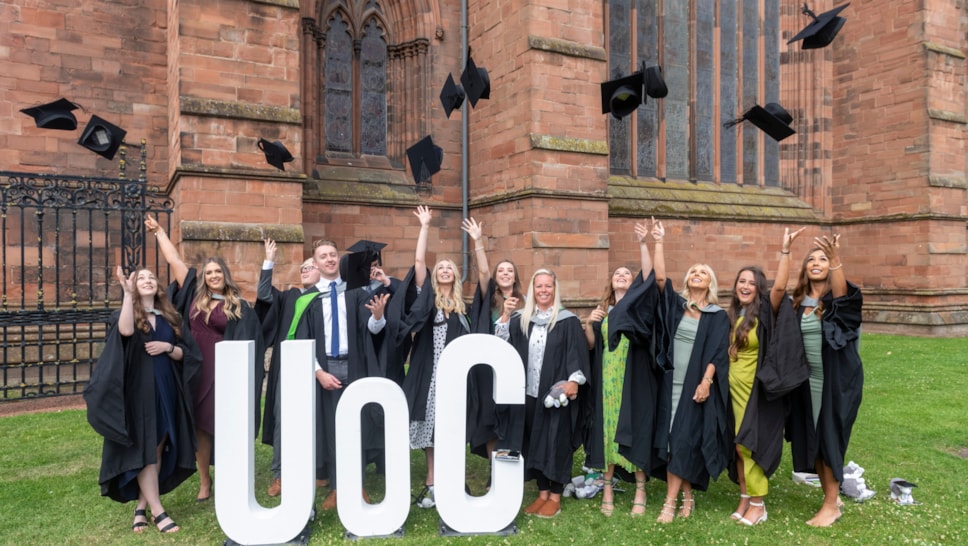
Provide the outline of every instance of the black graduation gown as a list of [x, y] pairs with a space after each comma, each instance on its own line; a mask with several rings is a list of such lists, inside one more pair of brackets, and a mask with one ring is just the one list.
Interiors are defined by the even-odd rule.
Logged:
[[[576, 315], [561, 309], [557, 322], [548, 334], [543, 359], [533, 420], [529, 425], [530, 436], [523, 438], [526, 480], [535, 479], [539, 473], [557, 483], [567, 483], [571, 478], [574, 452], [581, 444], [584, 437], [583, 430], [591, 414], [592, 398], [590, 392], [595, 386], [591, 385], [587, 343], [580, 321]], [[566, 380], [577, 371], [582, 372], [587, 381], [579, 390], [578, 399], [561, 408], [546, 408], [542, 401], [555, 383]], [[517, 351], [526, 370], [529, 356], [529, 339], [521, 330], [521, 313], [515, 313], [511, 318], [509, 326], [509, 341]], [[529, 334], [533, 328], [532, 323], [528, 328]], [[524, 412], [523, 407], [514, 414]]]
[[[608, 313], [609, 350], [615, 350], [623, 336], [629, 339], [619, 416], [615, 433], [615, 441], [619, 447], [619, 453], [638, 468], [648, 471], [654, 464], [656, 457], [654, 445], [657, 400], [664, 373], [657, 365], [653, 356], [653, 337], [656, 324], [656, 295], [653, 272], [644, 280], [640, 271], [625, 295]], [[593, 418], [585, 440], [586, 465], [593, 468], [605, 468], [603, 437], [602, 394], [602, 368], [605, 345], [601, 330], [601, 322], [594, 322], [595, 346], [592, 353], [590, 382], [597, 387], [590, 390], [594, 398]]]
[[[294, 317], [296, 301], [301, 295], [319, 291], [314, 285], [304, 292], [298, 288], [292, 288], [282, 291], [272, 287], [272, 301], [265, 301], [257, 300], [254, 307], [261, 323], [265, 345], [272, 348], [266, 383], [265, 402], [262, 431], [262, 443], [269, 445], [273, 444], [275, 424], [275, 400], [278, 394], [278, 387], [280, 379], [281, 343], [286, 340], [287, 333]], [[264, 270], [260, 273], [263, 277], [272, 275], [272, 269]]]
[[[395, 299], [391, 314], [394, 325], [393, 332], [396, 346], [405, 345], [405, 338], [413, 334], [409, 369], [403, 383], [403, 389], [408, 401], [411, 421], [425, 421], [428, 394], [434, 366], [433, 337], [433, 324], [437, 310], [434, 302], [434, 298], [429, 269], [419, 296], [416, 291], [414, 270], [412, 266], [402, 283], [400, 292], [406, 296], [402, 299]], [[469, 331], [466, 318], [456, 313], [450, 313], [446, 320], [447, 328], [445, 345]]]
[[[241, 300], [242, 308], [241, 318], [234, 320], [229, 319], [224, 336], [225, 341], [244, 341], [251, 340], [255, 342], [255, 357], [253, 367], [255, 379], [253, 391], [254, 409], [254, 431], [256, 439], [259, 433], [261, 417], [261, 404], [265, 371], [264, 357], [265, 353], [265, 344], [262, 331], [262, 326], [254, 309], [245, 300]], [[177, 282], [170, 283], [167, 289], [167, 295], [187, 323], [188, 321], [191, 305], [195, 297], [197, 288], [197, 272], [195, 268], [189, 268], [184, 285], [180, 287]]]
[[[99, 478], [101, 494], [119, 502], [127, 502], [138, 498], [119, 489], [122, 474], [142, 469], [149, 464], [157, 463], [157, 448], [154, 365], [152, 357], [145, 352], [143, 344], [151, 339], [139, 330], [126, 339], [116, 328], [120, 312], [116, 311], [111, 317], [104, 347], [84, 392], [90, 425], [104, 438]], [[181, 337], [173, 343], [183, 351], [183, 361], [172, 360], [176, 392], [174, 423], [175, 437], [169, 445], [177, 448], [163, 452], [162, 457], [174, 457], [173, 471], [160, 475], [159, 490], [162, 495], [172, 490], [196, 471], [195, 458], [196, 443], [192, 394], [201, 364], [201, 353], [187, 329], [187, 321], [183, 321]]]
[[[844, 460], [852, 429], [861, 403], [864, 377], [859, 351], [859, 340], [862, 317], [862, 293], [856, 285], [848, 282], [847, 295], [835, 299], [830, 292], [823, 296], [822, 337], [822, 357], [824, 376], [821, 408], [816, 429], [813, 424], [809, 382], [805, 382], [794, 392], [790, 417], [787, 427], [787, 435], [791, 442], [794, 470], [801, 472], [815, 472], [815, 460], [821, 459], [831, 468], [837, 481], [842, 483]], [[797, 325], [801, 317], [797, 316]]]
[[[651, 469], [653, 476], [665, 480], [670, 472], [690, 482], [694, 488], [703, 491], [707, 489], [710, 477], [716, 478], [728, 465], [732, 434], [727, 429], [727, 408], [729, 404], [728, 371], [729, 321], [725, 311], [719, 308], [711, 312], [702, 312], [674, 423], [670, 432], [675, 333], [685, 312], [685, 301], [674, 289], [668, 279], [659, 297], [659, 311], [660, 323], [656, 359], [665, 372], [659, 398], [655, 444], [659, 460]], [[691, 400], [709, 362], [716, 367], [714, 383], [710, 389], [710, 396], [703, 404]]]
[[[472, 453], [487, 459], [487, 442], [497, 437], [501, 448], [520, 450], [520, 446], [507, 446], [503, 440], [504, 433], [498, 430], [497, 408], [493, 396], [493, 373], [491, 368], [484, 366], [475, 366], [468, 375], [467, 432], [467, 442]], [[491, 302], [496, 289], [496, 283], [492, 277], [482, 293], [482, 288], [479, 284], [475, 291], [470, 314], [471, 329], [473, 333], [494, 334]], [[506, 412], [507, 408], [502, 407], [500, 412]]]
[[[368, 313], [364, 315], [359, 312], [368, 296], [366, 291], [358, 288], [345, 292], [348, 345], [348, 376], [341, 389], [330, 391], [324, 389], [316, 382], [319, 405], [316, 422], [317, 478], [327, 477], [333, 482], [335, 476], [327, 476], [326, 465], [335, 465], [335, 411], [343, 390], [356, 380], [366, 377], [380, 377], [380, 370], [371, 335], [367, 327]], [[329, 345], [322, 305], [329, 305], [329, 291], [327, 290], [310, 303], [300, 319], [295, 332], [295, 339], [315, 339], [316, 358], [322, 369], [329, 373], [326, 349]], [[376, 436], [377, 425], [372, 409], [364, 409], [362, 417], [363, 450], [371, 449], [383, 439]]]
[[[733, 443], [742, 445], [751, 451], [753, 461], [763, 469], [766, 476], [771, 477], [778, 467], [782, 456], [783, 440], [783, 430], [789, 409], [789, 398], [785, 396], [775, 398], [770, 396], [761, 378], [767, 367], [767, 355], [775, 344], [780, 341], [775, 335], [772, 305], [768, 295], [762, 298], [757, 318], [756, 331], [759, 347], [757, 358], [757, 368], [752, 388], [743, 419]], [[730, 461], [728, 468], [728, 474], [731, 480], [738, 483], [738, 472], [735, 464], [736, 458], [736, 450], [729, 451]], [[728, 414], [728, 431], [733, 435], [736, 419], [730, 402], [727, 406]]]

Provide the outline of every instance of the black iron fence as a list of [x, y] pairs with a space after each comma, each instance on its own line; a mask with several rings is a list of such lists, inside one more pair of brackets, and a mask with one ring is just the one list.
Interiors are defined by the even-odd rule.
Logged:
[[[139, 180], [63, 176], [0, 171], [0, 255], [2, 291], [0, 298], [0, 364], [2, 368], [0, 402], [35, 397], [75, 394], [83, 390], [100, 350], [108, 317], [118, 307], [122, 294], [118, 283], [113, 281], [115, 267], [120, 264], [128, 271], [143, 264], [158, 272], [159, 255], [156, 247], [147, 248], [143, 219], [147, 212], [157, 216], [162, 226], [169, 226], [173, 202], [164, 193], [147, 185], [143, 166]], [[159, 273], [159, 281], [168, 277], [166, 265]]]

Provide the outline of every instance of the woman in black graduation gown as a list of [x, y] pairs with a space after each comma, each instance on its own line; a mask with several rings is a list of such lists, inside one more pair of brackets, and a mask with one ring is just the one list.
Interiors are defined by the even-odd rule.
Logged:
[[[158, 246], [169, 266], [174, 280], [168, 287], [168, 294], [177, 310], [187, 319], [192, 335], [202, 352], [202, 367], [194, 393], [197, 445], [196, 459], [200, 477], [200, 488], [196, 500], [201, 503], [211, 498], [212, 484], [211, 471], [215, 426], [215, 343], [224, 340], [255, 340], [255, 355], [265, 355], [265, 349], [260, 322], [254, 310], [241, 296], [241, 289], [233, 282], [229, 269], [221, 257], [210, 257], [205, 260], [200, 275], [186, 265], [165, 232], [154, 218], [148, 215], [145, 221], [146, 228], [155, 235]], [[255, 380], [253, 394], [254, 404], [255, 434], [259, 430], [264, 373], [264, 361], [258, 357], [253, 361]], [[200, 281], [203, 289], [197, 289]]]
[[[532, 277], [524, 309], [510, 316], [508, 306], [496, 325], [496, 335], [510, 341], [521, 357], [525, 368], [525, 411], [522, 441], [526, 478], [538, 481], [539, 497], [525, 509], [525, 513], [550, 518], [560, 513], [561, 495], [565, 484], [571, 477], [574, 450], [581, 445], [584, 427], [590, 411], [591, 396], [585, 391], [579, 400], [579, 386], [586, 384], [589, 371], [587, 345], [579, 318], [562, 307], [557, 277], [549, 269], [539, 269]], [[564, 381], [564, 393], [572, 402], [561, 407], [546, 407], [543, 402], [553, 386]]]
[[85, 393], [89, 421], [104, 438], [100, 476], [101, 494], [120, 502], [137, 501], [132, 530], [141, 533], [148, 525], [146, 508], [150, 507], [156, 527], [163, 533], [177, 532], [179, 528], [164, 509], [159, 496], [172, 490], [195, 472], [195, 441], [191, 392], [200, 367], [200, 354], [180, 316], [158, 287], [158, 281], [151, 271], [141, 268], [126, 279], [119, 265], [115, 273], [124, 293], [121, 309], [112, 315], [104, 348]]
[[388, 317], [397, 345], [404, 345], [406, 337], [413, 335], [410, 364], [403, 386], [410, 410], [410, 448], [424, 450], [427, 464], [427, 474], [423, 491], [417, 497], [416, 505], [421, 508], [435, 507], [434, 491], [434, 438], [437, 364], [442, 351], [449, 342], [470, 331], [462, 295], [462, 286], [458, 266], [450, 259], [439, 260], [431, 273], [426, 267], [426, 249], [432, 215], [428, 207], [420, 205], [414, 213], [421, 225], [416, 247], [414, 267], [409, 271], [401, 286], [406, 296], [392, 298]]
[[[788, 413], [789, 397], [771, 392], [769, 381], [764, 381], [769, 366], [787, 366], [790, 359], [779, 357], [776, 347], [770, 345], [779, 342], [789, 345], [791, 340], [774, 338], [778, 333], [783, 336], [789, 321], [785, 319], [777, 331], [775, 317], [781, 306], [785, 305], [785, 317], [792, 312], [786, 293], [786, 283], [776, 282], [771, 291], [764, 272], [756, 266], [746, 266], [739, 271], [734, 282], [728, 314], [730, 320], [729, 373], [730, 403], [729, 408], [729, 430], [736, 434], [732, 456], [735, 462], [729, 466], [729, 477], [739, 485], [740, 499], [737, 508], [731, 515], [731, 519], [750, 526], [765, 522], [767, 518], [765, 498], [769, 488], [769, 478], [778, 468], [782, 453], [783, 427]], [[791, 232], [785, 229], [777, 277], [784, 279], [788, 278], [790, 244], [805, 228]]]
[[592, 311], [585, 325], [585, 332], [591, 355], [591, 381], [594, 400], [592, 426], [586, 429], [586, 466], [605, 469], [601, 512], [609, 517], [614, 509], [612, 481], [617, 466], [635, 476], [635, 494], [630, 515], [634, 517], [643, 516], [646, 506], [646, 469], [651, 467], [658, 387], [661, 383], [662, 371], [655, 365], [651, 344], [655, 322], [656, 303], [651, 258], [646, 241], [649, 229], [646, 225], [637, 223], [634, 227], [640, 246], [641, 272], [635, 278], [628, 267], [619, 267], [613, 273], [604, 293], [602, 303]]
[[[479, 280], [474, 296], [470, 314], [471, 328], [474, 333], [494, 334], [495, 324], [503, 312], [505, 305], [509, 305], [512, 311], [521, 307], [524, 302], [516, 266], [509, 260], [503, 260], [497, 263], [492, 274], [490, 270], [483, 238], [483, 223], [478, 224], [472, 217], [463, 221], [462, 228], [474, 240]], [[510, 442], [506, 428], [498, 423], [505, 421], [497, 414], [506, 412], [506, 408], [496, 406], [493, 397], [493, 375], [490, 368], [479, 366], [472, 369], [468, 382], [467, 439], [471, 452], [489, 460], [492, 453], [500, 440], [501, 448], [520, 451], [521, 447]]]
[[678, 493], [682, 491], [682, 503], [677, 517], [689, 517], [695, 506], [694, 490], [706, 491], [710, 477], [716, 478], [725, 469], [729, 456], [731, 434], [727, 431], [729, 322], [725, 310], [718, 306], [716, 277], [711, 267], [698, 263], [691, 266], [684, 277], [684, 289], [676, 293], [666, 275], [663, 247], [664, 227], [660, 221], [652, 229], [655, 241], [654, 268], [659, 297], [660, 328], [657, 343], [656, 360], [666, 371], [659, 397], [655, 446], [658, 453], [658, 464], [652, 468], [653, 476], [667, 480], [667, 494], [657, 522], [668, 523], [674, 519]]
[[[862, 297], [860, 289], [846, 280], [840, 255], [840, 236], [836, 234], [831, 237], [823, 236], [814, 239], [815, 246], [805, 257], [793, 294], [793, 307], [797, 311], [805, 351], [810, 370], [809, 380], [796, 392], [787, 431], [790, 438], [795, 472], [815, 471], [819, 476], [825, 499], [820, 509], [806, 524], [822, 528], [831, 525], [841, 517], [840, 484], [843, 480], [843, 466], [852, 428], [861, 403], [863, 386], [863, 369], [858, 350], [861, 323]], [[786, 280], [778, 276], [777, 282], [785, 284]]]

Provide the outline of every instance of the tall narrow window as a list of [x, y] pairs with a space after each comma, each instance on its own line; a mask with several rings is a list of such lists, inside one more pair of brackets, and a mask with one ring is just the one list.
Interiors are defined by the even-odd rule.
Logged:
[[326, 39], [324, 73], [324, 119], [326, 151], [353, 152], [353, 46], [348, 24], [338, 11], [329, 21], [325, 31]]
[[383, 155], [387, 153], [386, 123], [387, 114], [386, 97], [387, 77], [387, 46], [383, 31], [374, 19], [371, 19], [365, 27], [360, 56], [361, 74], [361, 153], [372, 155]]

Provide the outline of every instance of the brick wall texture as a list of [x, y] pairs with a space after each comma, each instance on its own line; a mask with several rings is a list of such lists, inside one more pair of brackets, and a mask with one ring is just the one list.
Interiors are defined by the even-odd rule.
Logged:
[[[489, 70], [492, 96], [468, 111], [467, 188], [469, 214], [484, 223], [489, 260], [513, 259], [525, 275], [542, 266], [557, 271], [566, 304], [585, 316], [616, 266], [638, 267], [638, 247], [631, 226], [654, 215], [667, 225], [666, 255], [670, 277], [678, 284], [688, 265], [701, 261], [714, 267], [725, 296], [739, 267], [759, 263], [772, 276], [784, 227], [810, 226], [793, 254], [804, 256], [814, 235], [841, 233], [847, 278], [865, 289], [865, 330], [951, 336], [968, 334], [968, 185], [966, 181], [966, 65], [968, 10], [963, 3], [940, 0], [852, 0], [844, 33], [818, 59], [809, 88], [821, 97], [819, 112], [830, 118], [815, 176], [803, 179], [803, 189], [781, 197], [807, 216], [779, 212], [738, 216], [716, 207], [717, 183], [699, 183], [713, 199], [671, 210], [653, 206], [648, 197], [690, 181], [643, 181], [640, 201], [632, 208], [615, 199], [616, 178], [609, 174], [607, 118], [600, 113], [599, 83], [608, 78], [605, 3], [598, 0], [469, 0], [468, 37], [475, 61]], [[459, 0], [380, 2], [389, 42], [417, 50], [413, 73], [391, 73], [387, 92], [418, 107], [389, 109], [390, 143], [427, 131], [444, 150], [444, 164], [429, 190], [415, 190], [403, 157], [347, 159], [338, 164], [318, 159], [320, 124], [318, 66], [326, 43], [320, 20], [331, 3], [322, 0], [116, 0], [109, 2], [0, 0], [0, 170], [116, 177], [120, 166], [75, 144], [79, 134], [39, 129], [19, 109], [65, 97], [81, 105], [78, 132], [93, 113], [127, 129], [129, 144], [146, 139], [148, 183], [166, 189], [176, 203], [171, 232], [189, 263], [212, 253], [224, 256], [252, 299], [265, 236], [280, 240], [276, 278], [280, 285], [298, 279], [297, 267], [315, 239], [333, 239], [343, 248], [362, 238], [386, 242], [385, 267], [398, 277], [412, 264], [418, 222], [411, 212], [418, 203], [435, 209], [428, 259], [448, 257], [462, 265], [462, 112], [446, 117], [436, 97], [448, 73], [460, 74], [462, 53]], [[258, 139], [281, 140], [297, 158], [282, 173], [265, 163]], [[799, 14], [784, 12], [783, 29], [803, 25]], [[834, 5], [826, 0], [810, 7], [819, 13]], [[471, 251], [466, 271], [473, 280], [475, 268]], [[368, 2], [343, 2], [362, 11]]]

